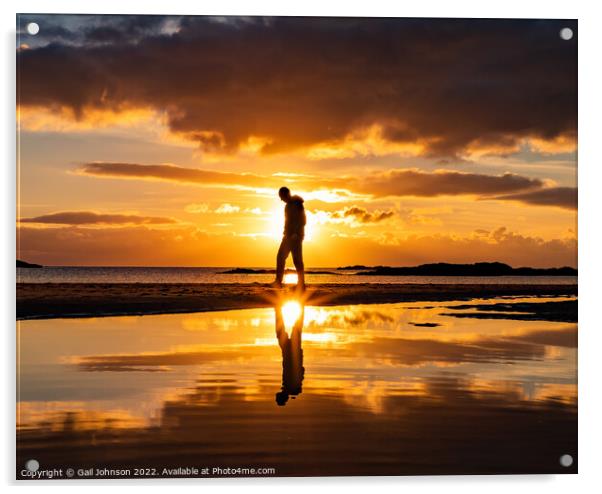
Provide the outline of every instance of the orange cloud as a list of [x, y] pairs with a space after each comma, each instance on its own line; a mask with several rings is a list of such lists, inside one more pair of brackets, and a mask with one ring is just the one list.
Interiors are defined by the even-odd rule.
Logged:
[[163, 217], [147, 216], [128, 214], [114, 214], [100, 213], [89, 211], [68, 211], [54, 213], [27, 218], [21, 218], [18, 222], [23, 223], [50, 224], [61, 225], [116, 225], [131, 224], [135, 225], [152, 224], [156, 225], [163, 224], [173, 224], [177, 222], [174, 218]]
[[351, 186], [357, 191], [371, 194], [377, 196], [409, 196], [432, 197], [443, 195], [468, 195], [487, 196], [504, 192], [518, 191], [543, 187], [543, 181], [509, 173], [501, 175], [491, 175], [461, 172], [449, 170], [440, 170], [433, 172], [427, 172], [416, 169], [398, 169], [381, 173], [369, 175], [351, 182]]
[[[33, 262], [51, 265], [100, 265], [227, 266], [269, 266], [273, 264], [276, 242], [271, 236], [222, 234], [209, 234], [191, 226], [173, 227], [166, 229], [158, 229], [145, 226], [121, 226], [90, 228], [71, 226], [44, 229], [21, 225], [17, 230], [19, 251], [18, 257]], [[321, 238], [318, 246], [312, 248], [309, 243], [304, 253], [307, 266], [329, 266], [359, 264], [414, 265], [436, 261], [461, 263], [497, 260], [515, 266], [551, 267], [556, 266], [576, 266], [577, 242], [575, 238], [544, 239], [520, 234], [502, 227], [466, 236], [442, 235], [412, 235], [405, 237], [397, 237], [391, 233], [376, 237], [358, 236], [337, 236]]]
[[84, 165], [78, 169], [79, 173], [100, 177], [115, 178], [150, 179], [202, 185], [217, 185], [227, 187], [255, 188], [272, 187], [279, 187], [283, 180], [246, 173], [233, 173], [187, 168], [169, 164], [153, 165], [146, 165], [131, 163], [99, 162], [93, 162]]
[[335, 223], [344, 222], [348, 220], [354, 223], [356, 222], [360, 224], [377, 223], [392, 218], [396, 214], [394, 210], [382, 210], [368, 211], [367, 209], [357, 206], [350, 206], [340, 210], [331, 212], [316, 210], [311, 212], [318, 216], [318, 222], [333, 222]]
[[161, 127], [164, 119], [152, 108], [122, 106], [118, 108], [86, 108], [77, 113], [71, 108], [63, 106], [55, 108], [20, 106], [18, 112], [19, 123], [22, 130], [44, 132], [68, 132], [97, 131], [104, 128], [131, 128], [140, 126], [157, 128]]
[[495, 199], [517, 201], [525, 204], [545, 206], [554, 206], [573, 210], [577, 209], [577, 202], [578, 196], [576, 188], [566, 187], [550, 187], [541, 189], [496, 197]]
[[345, 177], [339, 178], [292, 176], [265, 176], [254, 174], [225, 172], [188, 168], [170, 164], [148, 165], [131, 163], [93, 162], [81, 166], [77, 172], [87, 175], [110, 178], [146, 179], [170, 181], [179, 183], [273, 191], [286, 183], [302, 191], [342, 191], [376, 197], [399, 196], [432, 197], [447, 195], [472, 195], [483, 199], [512, 200], [521, 200], [528, 204], [564, 207], [572, 191], [576, 194], [575, 189], [565, 188], [546, 188], [545, 181], [511, 173], [492, 175], [444, 170], [429, 172], [413, 169], [396, 169], [367, 175], [363, 177]]

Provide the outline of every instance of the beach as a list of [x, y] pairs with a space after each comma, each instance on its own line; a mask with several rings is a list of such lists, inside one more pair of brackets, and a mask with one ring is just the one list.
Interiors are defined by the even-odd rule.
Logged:
[[[170, 314], [272, 307], [279, 299], [296, 296], [293, 287], [278, 289], [255, 283], [244, 284], [158, 283], [17, 283], [16, 320], [154, 314]], [[339, 284], [311, 284], [302, 296], [305, 305], [328, 306], [352, 304], [374, 304], [423, 301], [445, 301], [516, 296], [529, 297], [577, 295], [577, 285], [555, 284], [540, 285], [496, 284]]]
[[[577, 472], [576, 461], [567, 469], [556, 459], [567, 452], [576, 458], [577, 390], [575, 369], [577, 346], [577, 286], [559, 278], [557, 283], [513, 283], [502, 277], [495, 283], [458, 277], [459, 282], [421, 283], [310, 283], [302, 294], [291, 283], [276, 289], [265, 283], [86, 282], [16, 283], [16, 316], [21, 359], [17, 421], [17, 464], [35, 458], [48, 469], [69, 466], [89, 478], [134, 477], [138, 467], [145, 477], [187, 477], [187, 470], [177, 470], [193, 457], [191, 465], [206, 468], [206, 477], [228, 476], [226, 468], [239, 462], [267, 475], [401, 475]], [[348, 441], [350, 429], [363, 441]]]

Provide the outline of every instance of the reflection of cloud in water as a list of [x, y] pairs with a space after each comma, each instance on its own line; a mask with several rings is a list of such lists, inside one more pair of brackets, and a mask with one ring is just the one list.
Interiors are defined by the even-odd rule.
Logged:
[[396, 338], [376, 338], [368, 342], [351, 343], [349, 351], [360, 354], [364, 356], [368, 355], [376, 359], [381, 358], [387, 358], [403, 365], [418, 365], [430, 362], [458, 363], [471, 362], [496, 362], [522, 360], [541, 360], [545, 354], [543, 347], [526, 343], [498, 340], [481, 339], [468, 343]]
[[148, 422], [144, 418], [134, 415], [131, 411], [114, 409], [98, 410], [96, 406], [88, 402], [20, 402], [18, 408], [19, 426], [20, 430], [34, 430], [42, 428], [55, 432], [67, 430], [76, 431], [91, 431], [99, 429], [130, 429], [147, 426]]
[[[303, 337], [304, 341], [316, 343], [328, 342], [333, 344], [326, 347], [318, 345], [312, 350], [318, 357], [323, 353], [330, 354], [339, 352], [341, 357], [359, 357], [377, 360], [386, 358], [400, 365], [419, 365], [430, 362], [455, 363], [459, 364], [467, 362], [496, 362], [526, 360], [542, 360], [545, 355], [545, 345], [551, 345], [574, 348], [576, 343], [576, 328], [570, 327], [557, 330], [528, 332], [513, 336], [505, 336], [497, 339], [487, 338], [453, 341], [428, 339], [375, 337], [367, 340], [338, 342], [336, 333], [304, 333]], [[82, 370], [136, 370], [149, 369], [153, 367], [201, 365], [208, 362], [219, 361], [246, 360], [269, 357], [270, 350], [269, 346], [276, 342], [275, 337], [255, 339], [254, 346], [244, 345], [219, 347], [160, 353], [107, 355], [80, 357], [77, 362]]]
[[386, 323], [384, 324], [373, 324], [373, 327], [382, 327], [395, 322], [395, 318], [391, 315], [383, 311], [367, 308], [364, 306], [357, 307], [352, 306], [342, 309], [338, 308], [315, 308], [307, 307], [306, 320], [306, 326], [310, 327], [315, 326], [345, 328], [363, 326], [367, 323]]
[[[164, 402], [156, 424], [150, 427], [138, 426], [123, 430], [109, 420], [100, 427], [88, 414], [76, 410], [55, 417], [55, 421], [24, 431], [20, 438], [20, 457], [36, 457], [49, 466], [69, 461], [72, 466], [99, 464], [99, 458], [109, 458], [118, 465], [174, 465], [182, 461], [182, 451], [200, 464], [222, 465], [241, 457], [277, 467], [280, 474], [329, 472], [334, 473], [468, 473], [556, 471], [556, 463], [547, 461], [550, 454], [559, 451], [575, 452], [576, 425], [574, 409], [561, 404], [532, 406], [521, 406], [521, 394], [515, 389], [492, 389], [475, 392], [469, 380], [451, 375], [442, 374], [423, 380], [416, 393], [378, 395], [381, 413], [375, 414], [365, 407], [366, 402], [357, 401], [342, 394], [314, 394], [306, 390], [307, 395], [295, 403], [294, 412], [284, 414], [268, 400], [245, 400], [235, 384], [219, 384], [195, 387], [175, 398]], [[50, 435], [55, 438], [52, 451], [46, 451], [39, 440]], [[93, 422], [98, 426], [94, 434], [94, 448], [88, 447], [90, 426]], [[260, 386], [260, 395], [271, 397], [272, 386]], [[511, 449], [521, 451], [520, 455], [507, 454]], [[371, 386], [358, 383], [360, 390]], [[355, 439], [350, 441], [350, 429]]]
[[[351, 459], [365, 467], [365, 473], [442, 473], [441, 464], [453, 472], [488, 473], [487, 469], [517, 473], [527, 470], [503, 451], [509, 444], [542, 471], [554, 471], [542, 463], [542, 454], [574, 448], [577, 325], [542, 321], [458, 319], [440, 315], [444, 304], [433, 304], [431, 309], [419, 303], [349, 307], [305, 307], [303, 334], [303, 392], [284, 413], [273, 401], [282, 383], [282, 355], [274, 334], [274, 308], [216, 313], [68, 321], [64, 326], [54, 321], [25, 321], [20, 324], [21, 351], [27, 358], [21, 366], [20, 455], [41, 458], [49, 465], [65, 459], [82, 463], [110, 457], [114, 462], [158, 462], [181, 464], [181, 451], [215, 465], [235, 458], [255, 458], [283, 469], [279, 473], [347, 473]], [[415, 327], [409, 323], [420, 321], [442, 323], [441, 327]], [[362, 440], [349, 443], [349, 430]], [[418, 465], [403, 458], [427, 459]], [[473, 452], [492, 451], [491, 443], [496, 451], [480, 456]]]
[[563, 328], [552, 331], [542, 330], [538, 330], [512, 336], [510, 338], [517, 341], [522, 341], [530, 343], [558, 347], [577, 348], [577, 326], [568, 326]]

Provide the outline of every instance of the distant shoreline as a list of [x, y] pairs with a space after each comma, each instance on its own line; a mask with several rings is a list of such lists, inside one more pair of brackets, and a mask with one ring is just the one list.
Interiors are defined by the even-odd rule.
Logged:
[[[277, 300], [296, 296], [291, 289], [276, 290], [258, 283], [241, 284], [163, 283], [18, 283], [16, 287], [17, 298], [16, 305], [17, 320], [38, 319], [184, 313], [273, 307]], [[577, 296], [577, 285], [457, 284], [333, 284], [311, 284], [304, 297], [306, 305], [321, 306], [429, 301], [468, 300], [479, 298], [493, 298], [503, 296]]]
[[534, 268], [528, 267], [512, 268], [506, 265], [495, 266], [463, 265], [437, 264], [435, 265], [425, 265], [414, 267], [381, 267], [371, 270], [360, 271], [355, 274], [359, 276], [432, 276], [489, 277], [516, 276], [578, 276], [578, 270], [569, 267], [555, 268]]
[[[533, 276], [578, 276], [578, 269], [569, 266], [541, 268], [527, 267], [513, 267], [507, 264], [499, 262], [479, 262], [468, 264], [446, 263], [432, 263], [413, 266], [388, 266], [380, 265], [376, 266], [356, 265], [333, 267], [306, 267], [306, 274], [342, 276], [415, 276], [436, 277], [440, 276], [473, 277]], [[37, 264], [32, 264], [17, 260], [17, 267], [28, 268], [63, 269], [95, 269], [172, 270], [192, 270], [197, 269], [216, 270], [217, 274], [234, 275], [274, 274], [276, 269], [268, 267], [212, 267], [200, 266], [196, 267], [186, 266], [173, 267], [161, 266], [44, 266]], [[295, 269], [287, 268], [286, 273], [294, 273]]]
[[26, 269], [33, 268], [42, 268], [44, 267], [40, 264], [31, 263], [27, 262], [17, 259], [16, 262], [16, 267], [19, 268], [28, 268]]

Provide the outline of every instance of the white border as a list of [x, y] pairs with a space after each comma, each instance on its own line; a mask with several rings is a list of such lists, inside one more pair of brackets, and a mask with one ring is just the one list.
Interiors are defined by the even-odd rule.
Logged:
[[[600, 228], [602, 212], [600, 197], [602, 158], [599, 120], [602, 116], [601, 97], [602, 83], [600, 58], [602, 9], [597, 2], [575, 0], [571, 1], [509, 0], [494, 2], [468, 0], [438, 1], [421, 0], [417, 2], [374, 0], [368, 2], [311, 0], [295, 3], [263, 0], [206, 2], [177, 0], [135, 2], [87, 0], [19, 1], [5, 0], [0, 3], [2, 30], [2, 61], [0, 68], [2, 111], [0, 135], [4, 157], [2, 161], [2, 255], [0, 262], [3, 295], [0, 299], [3, 318], [5, 390], [2, 414], [5, 440], [1, 451], [3, 480], [14, 487], [14, 374], [15, 364], [14, 311], [15, 253], [15, 76], [15, 16], [16, 12], [89, 13], [280, 15], [439, 17], [493, 17], [578, 18], [579, 58], [579, 264], [580, 271], [579, 340], [579, 475], [539, 476], [348, 478], [246, 479], [187, 481], [132, 481], [86, 482], [87, 488], [104, 489], [109, 484], [112, 488], [162, 490], [171, 485], [197, 490], [243, 489], [247, 492], [285, 491], [290, 492], [340, 488], [352, 493], [375, 489], [457, 493], [482, 492], [485, 487], [489, 494], [514, 490], [544, 490], [548, 493], [587, 492], [600, 485], [598, 461], [601, 447], [600, 420], [602, 415], [601, 388], [599, 382], [602, 345], [600, 316], [596, 309], [600, 305], [598, 288], [602, 277], [600, 258], [602, 251]], [[68, 486], [82, 488], [82, 481], [67, 482], [45, 482], [44, 488], [60, 492]], [[42, 483], [21, 484], [26, 490], [42, 487]]]

